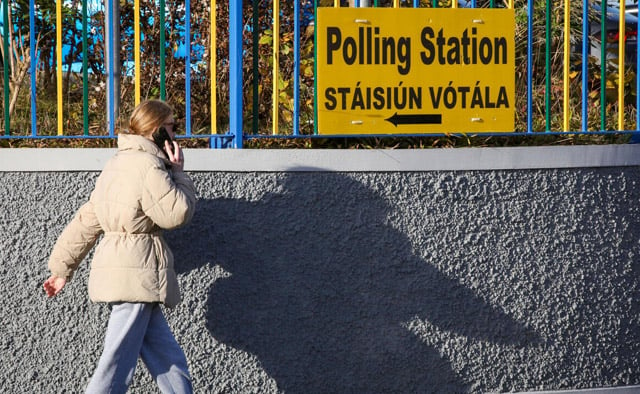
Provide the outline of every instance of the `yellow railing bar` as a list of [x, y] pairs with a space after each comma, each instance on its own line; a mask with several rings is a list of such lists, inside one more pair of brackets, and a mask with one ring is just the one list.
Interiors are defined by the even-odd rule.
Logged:
[[458, 8], [457, 0], [452, 0], [451, 3], [451, 8]]
[[340, 6], [339, 0], [334, 0], [334, 8], [339, 8]]
[[620, 0], [619, 30], [618, 45], [619, 51], [618, 58], [619, 56], [618, 75], [618, 130], [620, 131], [624, 130], [624, 79], [625, 75], [624, 71], [625, 49], [625, 38], [626, 34], [625, 19], [625, 0]]
[[56, 42], [57, 70], [56, 74], [57, 80], [57, 107], [58, 111], [57, 118], [57, 135], [63, 135], [63, 93], [62, 52], [62, 4], [63, 0], [56, 0]]
[[140, 102], [140, 83], [141, 77], [140, 54], [141, 48], [140, 41], [141, 43], [140, 24], [140, 0], [135, 0], [134, 3], [134, 64], [135, 70], [134, 81], [134, 100], [136, 107]]
[[563, 112], [564, 116], [563, 123], [564, 131], [569, 131], [570, 110], [569, 95], [569, 68], [570, 58], [569, 60], [570, 52], [570, 0], [565, 0], [564, 21], [564, 78], [563, 83], [564, 93], [563, 97], [564, 103]]
[[399, 0], [394, 0], [393, 5], [394, 8], [399, 8], [400, 4], [399, 6]]
[[[508, 8], [511, 9], [515, 8], [514, 7], [514, 0], [509, 0], [508, 4]], [[551, 0], [546, 0], [549, 1]]]
[[210, 48], [211, 55], [210, 76], [210, 83], [211, 87], [210, 94], [211, 116], [211, 134], [217, 134], [217, 105], [216, 88], [217, 66], [217, 62], [216, 43], [217, 39], [216, 30], [216, 0], [210, 0], [210, 7], [211, 12], [210, 23], [210, 41], [211, 39]]
[[279, 68], [279, 44], [280, 40], [279, 33], [279, 1], [273, 1], [273, 77], [272, 110], [273, 125], [272, 130], [273, 135], [278, 135], [278, 122], [279, 124], [278, 110], [279, 88], [278, 90]]

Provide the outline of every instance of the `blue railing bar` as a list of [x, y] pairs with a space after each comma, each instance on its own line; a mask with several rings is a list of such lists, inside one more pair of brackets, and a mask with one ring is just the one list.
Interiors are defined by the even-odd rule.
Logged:
[[4, 135], [0, 135], [0, 140], [6, 139], [19, 140], [50, 140], [59, 139], [57, 140], [67, 139], [71, 140], [72, 139], [76, 140], [89, 139], [114, 139], [115, 137], [107, 135], [53, 135], [49, 136], [45, 135], [35, 135], [37, 136], [29, 135], [25, 135], [21, 136], [15, 135], [8, 136]]
[[[109, 93], [108, 98], [108, 106], [109, 110], [108, 117], [108, 126], [109, 136], [113, 137], [115, 134], [115, 95], [114, 97], [115, 85], [114, 69], [115, 65], [113, 55], [108, 55], [108, 64], [109, 68], [108, 77], [108, 89]], [[114, 5], [114, 0], [107, 0], [107, 8], [106, 13], [108, 14], [109, 32], [107, 39], [109, 44], [105, 46], [114, 52], [115, 45], [113, 13]]]
[[619, 131], [573, 131], [567, 132], [563, 131], [515, 132], [484, 132], [480, 133], [474, 132], [465, 133], [459, 132], [452, 133], [406, 134], [378, 134], [374, 135], [370, 134], [346, 134], [324, 135], [313, 134], [296, 136], [290, 135], [267, 135], [263, 134], [259, 135], [252, 134], [248, 134], [244, 136], [246, 140], [255, 139], [317, 139], [328, 139], [339, 138], [343, 139], [362, 138], [380, 139], [381, 138], [408, 138], [451, 137], [494, 137], [545, 136], [590, 135], [631, 135], [640, 136], [640, 130], [631, 130]]
[[186, 140], [193, 139], [202, 139], [217, 138], [228, 139], [234, 137], [234, 135], [229, 133], [224, 133], [226, 134], [192, 134], [191, 136], [181, 135], [176, 135], [175, 138], [179, 140], [182, 139]]
[[588, 2], [587, 0], [583, 0], [583, 22], [582, 55], [582, 131], [587, 131], [588, 127], [588, 114], [587, 110], [588, 106], [588, 94], [587, 90], [588, 82], [588, 51], [589, 29]]
[[355, 0], [355, 7], [358, 8], [360, 7], [360, 2], [359, 0]]
[[186, 53], [185, 62], [185, 111], [186, 115], [185, 126], [185, 132], [187, 136], [191, 136], [191, 44], [190, 29], [191, 25], [190, 20], [190, 10], [191, 12], [190, 0], [186, 0], [185, 3], [185, 49]]
[[293, 131], [294, 136], [299, 134], [299, 117], [300, 111], [299, 104], [300, 96], [299, 98], [300, 84], [300, 11], [299, 7], [300, 1], [294, 1], [294, 71], [293, 69], [294, 86]]
[[472, 0], [471, 2], [471, 6], [472, 8], [476, 8], [476, 0]]
[[36, 63], [37, 61], [35, 49], [36, 45], [35, 38], [35, 14], [36, 10], [35, 5], [35, 0], [30, 0], [30, 56], [31, 62], [30, 60], [31, 98], [30, 97], [31, 105], [31, 132], [34, 137], [37, 135], [37, 127], [36, 104]]
[[[5, 135], [0, 135], [0, 139], [25, 140], [85, 140], [108, 139], [116, 139], [118, 136], [100, 135], [35, 135], [37, 136], [29, 135], [13, 135], [9, 136]], [[176, 135], [176, 139], [180, 140], [195, 139], [211, 139], [230, 140], [236, 137], [231, 134], [215, 134], [197, 135], [195, 134], [189, 137], [185, 135]]]
[[533, 109], [532, 111], [533, 103], [532, 92], [533, 88], [532, 67], [533, 39], [533, 15], [534, 9], [533, 4], [533, 0], [528, 0], [528, 18], [527, 25], [528, 23], [527, 42], [527, 133], [533, 133]]
[[316, 25], [317, 21], [316, 16], [318, 13], [318, 0], [314, 0], [314, 44], [313, 48], [314, 52], [314, 66], [313, 76], [314, 74], [313, 89], [314, 100], [313, 113], [313, 124], [314, 134], [318, 134], [318, 106], [316, 103], [318, 102], [317, 85], [317, 78], [314, 77], [318, 75], [317, 74], [317, 30]]
[[242, 148], [243, 135], [242, 78], [242, 68], [243, 64], [242, 51], [243, 46], [242, 37], [242, 2], [231, 0], [229, 2], [229, 81], [230, 107], [229, 132], [234, 135], [234, 148]]

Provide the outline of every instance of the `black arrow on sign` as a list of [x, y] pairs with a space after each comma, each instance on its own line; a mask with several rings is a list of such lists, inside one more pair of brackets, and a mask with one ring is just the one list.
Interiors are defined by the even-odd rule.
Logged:
[[384, 120], [388, 121], [396, 126], [406, 124], [442, 124], [442, 114], [410, 114], [400, 115], [396, 112], [394, 115]]

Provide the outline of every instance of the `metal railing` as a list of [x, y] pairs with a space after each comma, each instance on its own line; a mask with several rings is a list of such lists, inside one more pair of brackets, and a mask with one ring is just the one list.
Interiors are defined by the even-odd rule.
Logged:
[[[56, 2], [55, 21], [34, 0], [30, 0], [28, 40], [17, 3], [2, 2], [3, 68], [3, 139], [37, 138], [114, 138], [121, 121], [118, 100], [131, 101], [130, 108], [144, 98], [167, 98], [166, 78], [183, 79], [184, 95], [173, 92], [172, 98], [180, 102], [185, 124], [181, 138], [206, 138], [212, 147], [242, 147], [244, 140], [252, 138], [318, 138], [317, 89], [315, 85], [317, 60], [313, 50], [303, 53], [302, 41], [311, 29], [315, 40], [314, 22], [318, 6], [345, 7], [340, 2], [296, 1], [281, 8], [278, 1], [244, 3], [235, 1], [222, 4], [212, 0], [207, 4], [209, 11], [228, 6], [228, 26], [219, 26], [216, 12], [203, 17], [202, 12], [192, 12], [192, 6], [202, 10], [203, 4], [187, 0], [180, 11], [188, 17], [178, 17], [180, 35], [167, 40], [164, 33], [177, 24], [168, 25], [165, 0], [145, 4], [158, 5], [157, 14], [146, 22], [157, 24], [160, 33], [156, 75], [151, 78], [158, 86], [142, 94], [145, 64], [141, 55], [148, 56], [140, 16], [146, 5], [134, 0], [132, 32], [124, 31], [133, 43], [125, 52], [133, 58], [122, 61], [111, 50], [121, 48], [123, 34], [116, 32], [121, 16], [111, 14], [119, 3], [109, 0], [103, 6], [83, 0], [81, 5], [82, 49], [80, 70], [75, 69], [63, 50], [70, 22], [62, 19], [77, 2]], [[550, 0], [504, 1], [458, 0], [444, 5], [438, 0], [355, 1], [350, 5], [399, 8], [512, 8], [526, 33], [516, 32], [517, 46], [525, 45], [524, 58], [516, 59], [520, 79], [527, 79], [523, 90], [516, 93], [518, 123], [511, 132], [495, 133], [501, 135], [582, 134], [637, 133], [640, 125], [636, 110], [640, 105], [640, 65], [635, 58], [640, 46], [638, 39], [637, 6], [630, 10], [625, 2], [581, 1], [581, 24], [576, 24], [576, 2], [563, 0], [562, 25], [552, 25], [559, 6]], [[55, 58], [56, 127], [43, 126], [39, 108], [47, 94], [37, 85], [45, 68], [42, 59]], [[101, 93], [107, 109], [96, 125], [91, 125], [92, 114], [105, 110], [90, 103], [97, 77], [90, 80], [90, 48], [99, 53], [100, 42], [105, 60], [102, 82], [106, 87]], [[70, 73], [82, 78], [82, 127], [72, 133], [64, 115], [71, 118], [69, 107], [74, 99], [63, 89]], [[16, 89], [28, 82], [28, 99], [29, 121], [14, 127], [18, 116], [11, 112], [13, 100], [20, 101]], [[201, 113], [196, 127], [194, 108], [205, 108], [204, 98], [192, 98], [193, 77], [209, 83], [206, 124]], [[44, 27], [47, 23], [55, 27], [55, 56], [43, 56], [42, 39], [48, 37]], [[183, 76], [167, 75], [166, 58], [176, 61], [178, 45], [182, 47]], [[88, 38], [91, 19], [103, 14], [106, 28], [102, 36], [93, 34], [91, 47]], [[133, 94], [119, 92], [123, 77], [133, 84]], [[227, 45], [216, 33], [228, 30], [228, 57], [219, 57]], [[451, 135], [444, 130], [438, 133], [414, 133], [413, 136]], [[20, 66], [28, 64], [27, 78], [20, 80]], [[113, 61], [126, 65], [123, 74]], [[270, 75], [264, 72], [264, 63], [271, 65]], [[617, 117], [615, 125], [611, 123], [611, 111]], [[286, 31], [282, 30], [281, 19], [286, 19]], [[559, 73], [557, 58], [563, 56]], [[575, 104], [580, 106], [579, 116], [575, 112]], [[562, 45], [556, 42], [561, 31]], [[534, 24], [544, 20], [544, 28]], [[600, 53], [593, 51], [600, 42]], [[194, 57], [194, 43], [199, 52]], [[612, 21], [619, 24], [612, 30]], [[219, 121], [228, 115], [228, 122]], [[28, 122], [30, 131], [23, 129]], [[270, 98], [263, 93], [270, 90]]]

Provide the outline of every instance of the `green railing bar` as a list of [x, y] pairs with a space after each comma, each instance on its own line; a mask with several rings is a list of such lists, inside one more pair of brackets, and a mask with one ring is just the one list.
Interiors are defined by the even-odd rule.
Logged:
[[546, 19], [545, 26], [546, 34], [545, 67], [545, 119], [546, 131], [551, 131], [551, 58], [551, 0], [546, 0]]
[[9, 60], [10, 55], [8, 42], [9, 36], [9, 15], [8, 0], [4, 0], [3, 3], [3, 43], [4, 54], [5, 54], [3, 61], [4, 75], [4, 105], [5, 123], [4, 130], [6, 135], [10, 135], [10, 124], [9, 99], [10, 94], [9, 83], [10, 79], [9, 74], [10, 61]]
[[438, 2], [437, 0], [433, 0], [432, 4], [433, 8], [437, 8], [438, 6]]
[[606, 126], [606, 47], [607, 43], [606, 36], [606, 24], [607, 4], [607, 0], [601, 0], [601, 47], [600, 66], [601, 70], [600, 93], [601, 127], [600, 125], [601, 130], [605, 130]]
[[82, 36], [83, 48], [82, 52], [83, 60], [83, 125], [84, 135], [89, 135], [88, 91], [88, 49], [87, 51], [88, 44], [87, 19], [88, 21], [87, 0], [82, 0]]
[[253, 117], [253, 133], [258, 134], [259, 120], [258, 114], [259, 108], [259, 56], [259, 5], [259, 0], [253, 0], [253, 52], [253, 111], [252, 109]]
[[490, 8], [494, 8], [495, 7], [494, 0], [490, 0]]
[[[166, 100], [166, 90], [165, 55], [166, 50], [165, 41], [166, 40], [165, 33], [166, 28], [165, 23], [165, 0], [160, 0], [159, 4], [160, 38], [160, 100]], [[188, 65], [187, 68], [188, 71]]]

